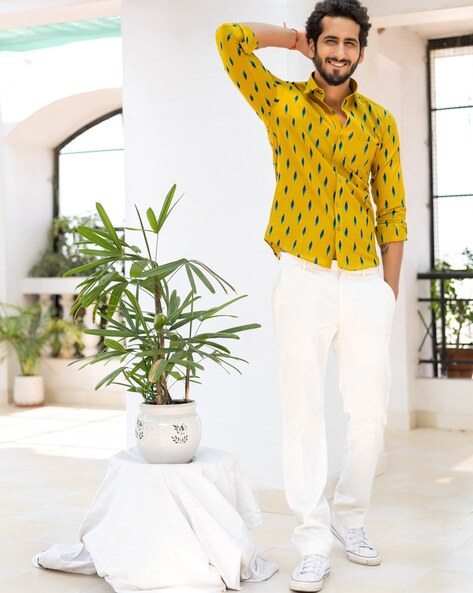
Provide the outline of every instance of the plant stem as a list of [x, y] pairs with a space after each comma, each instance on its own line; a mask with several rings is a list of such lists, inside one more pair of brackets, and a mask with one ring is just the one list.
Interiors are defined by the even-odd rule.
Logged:
[[[188, 366], [186, 367], [185, 390], [185, 401], [187, 402], [189, 399], [190, 374], [190, 367]], [[189, 327], [189, 340], [192, 336], [192, 326], [193, 320], [191, 319]], [[191, 305], [191, 318], [194, 312], [194, 300], [192, 300]], [[188, 360], [190, 360], [190, 351], [188, 354]]]
[[[156, 404], [159, 405], [172, 402], [167, 386], [166, 375], [164, 370], [156, 383]], [[157, 279], [153, 277], [153, 288], [155, 307], [155, 314], [162, 314], [162, 309], [161, 296]], [[164, 349], [164, 337], [163, 333], [158, 331], [158, 340], [160, 349]]]
[[[153, 278], [153, 289], [155, 308], [155, 314], [162, 313], [162, 307], [160, 298], [160, 294], [158, 288], [158, 283], [156, 278]], [[156, 405], [163, 405], [163, 397], [161, 387], [161, 377], [156, 382]], [[162, 348], [162, 335], [158, 332], [159, 347]]]

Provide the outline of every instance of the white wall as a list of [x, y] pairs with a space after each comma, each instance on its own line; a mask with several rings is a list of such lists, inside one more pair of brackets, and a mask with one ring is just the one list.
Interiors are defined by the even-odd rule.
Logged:
[[[6, 254], [6, 243], [1, 237], [6, 237], [6, 223], [5, 210], [6, 206], [5, 197], [5, 189], [3, 181], [4, 161], [3, 157], [3, 153], [0, 149], [0, 302], [6, 302], [6, 274], [1, 272], [6, 269], [6, 263], [7, 259]], [[8, 379], [7, 366], [5, 363], [0, 365], [0, 405], [5, 404], [8, 400]], [[4, 357], [4, 353], [0, 345], [0, 357]]]
[[7, 227], [6, 253], [7, 257], [6, 274], [8, 278], [6, 296], [7, 302], [17, 304], [21, 303], [20, 280], [28, 274], [29, 269], [38, 257], [40, 251], [46, 247], [48, 230], [51, 224], [52, 208], [52, 188], [51, 184], [52, 152], [49, 148], [24, 148], [20, 149], [12, 148], [7, 145], [5, 149], [5, 193], [7, 197], [5, 210]]

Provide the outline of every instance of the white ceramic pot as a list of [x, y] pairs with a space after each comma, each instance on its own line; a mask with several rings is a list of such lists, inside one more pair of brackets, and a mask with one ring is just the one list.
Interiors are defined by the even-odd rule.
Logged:
[[43, 405], [44, 401], [44, 382], [42, 376], [16, 376], [14, 380], [13, 400], [15, 405], [22, 407]]
[[169, 405], [156, 405], [141, 403], [139, 407], [140, 411], [135, 423], [135, 435], [138, 448], [145, 459], [150, 463], [169, 464], [187, 463], [193, 458], [200, 442], [202, 429], [200, 419], [197, 414], [195, 401], [186, 403], [176, 403]]

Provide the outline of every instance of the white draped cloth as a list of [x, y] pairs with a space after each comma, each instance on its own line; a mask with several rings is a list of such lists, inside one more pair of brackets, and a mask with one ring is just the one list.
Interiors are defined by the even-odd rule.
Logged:
[[247, 480], [241, 472], [238, 461], [226, 452], [208, 448], [200, 448], [193, 462], [186, 464], [159, 465], [147, 463], [135, 447], [121, 452], [111, 458], [106, 475], [80, 527], [80, 545], [57, 544], [33, 557], [33, 564], [38, 567], [85, 574], [97, 574], [106, 579], [117, 593], [144, 591], [148, 593], [219, 593], [228, 589], [240, 590], [240, 581], [255, 582], [268, 579], [278, 569], [277, 565], [258, 556], [248, 529], [261, 524], [261, 512]]

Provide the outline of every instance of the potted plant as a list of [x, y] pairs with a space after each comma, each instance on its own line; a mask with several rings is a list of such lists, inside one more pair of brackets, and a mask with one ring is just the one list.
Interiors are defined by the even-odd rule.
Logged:
[[[48, 245], [29, 272], [29, 277], [22, 280], [22, 293], [26, 295], [42, 295], [43, 299], [49, 298], [50, 303], [56, 312], [55, 317], [57, 318], [56, 331], [57, 338], [52, 345], [55, 358], [64, 358], [81, 357], [83, 349], [88, 350], [96, 346], [96, 340], [91, 336], [84, 345], [82, 331], [84, 327], [83, 319], [77, 318], [75, 331], [70, 325], [69, 312], [73, 302], [77, 286], [83, 278], [75, 276], [64, 278], [65, 272], [90, 262], [95, 258], [81, 254], [79, 248], [80, 236], [77, 230], [78, 226], [96, 225], [99, 221], [98, 216], [94, 213], [77, 216], [60, 216], [53, 218], [51, 227], [48, 233]], [[67, 326], [67, 332], [61, 331], [61, 317]], [[81, 274], [84, 276], [90, 273], [86, 270]], [[87, 313], [82, 311], [83, 317]]]
[[[186, 463], [192, 458], [200, 440], [201, 429], [194, 402], [189, 399], [191, 383], [199, 382], [199, 373], [208, 361], [216, 362], [226, 370], [232, 368], [240, 372], [233, 362], [245, 360], [232, 355], [222, 342], [239, 338], [240, 332], [261, 327], [257, 323], [217, 329], [200, 329], [220, 317], [235, 317], [224, 313], [228, 307], [245, 296], [238, 296], [220, 305], [204, 309], [198, 307], [197, 283], [201, 283], [210, 293], [215, 293], [215, 285], [219, 285], [223, 291], [234, 290], [230, 284], [204, 264], [195, 260], [184, 259], [163, 263], [159, 258], [158, 245], [161, 230], [179, 199], [174, 202], [176, 185], [168, 192], [158, 216], [151, 207], [146, 212], [148, 227], [144, 225], [143, 218], [136, 207], [139, 228], [127, 228], [125, 234], [137, 232], [143, 245], [139, 247], [118, 235], [102, 205], [97, 203], [97, 211], [103, 224], [103, 229], [80, 226], [78, 230], [83, 238], [81, 252], [85, 255], [94, 257], [95, 261], [70, 271], [65, 275], [94, 271], [80, 283], [81, 289], [72, 311], [76, 312], [82, 307], [94, 306], [94, 311], [105, 323], [105, 327], [85, 331], [104, 338], [104, 350], [86, 359], [86, 364], [115, 360], [121, 365], [105, 376], [95, 387], [113, 384], [125, 385], [130, 392], [138, 392], [143, 398], [135, 427], [138, 448], [147, 460], [154, 463]], [[172, 286], [179, 272], [186, 287], [181, 294]], [[183, 395], [176, 395], [178, 386], [182, 386]]]
[[59, 341], [66, 335], [73, 340], [77, 330], [76, 326], [63, 320], [57, 320], [52, 317], [51, 310], [44, 310], [39, 303], [25, 307], [6, 305], [0, 306], [0, 343], [4, 343], [14, 351], [20, 364], [21, 374], [15, 377], [13, 397], [14, 403], [18, 406], [35, 406], [44, 404], [44, 387], [43, 378], [39, 373], [39, 364], [46, 345], [52, 345], [54, 340]]
[[[446, 361], [447, 374], [448, 378], [473, 378], [473, 345], [470, 339], [471, 333], [465, 342], [467, 331], [473, 326], [473, 299], [465, 297], [461, 290], [461, 280], [447, 277], [443, 280], [443, 293], [441, 293], [441, 284], [438, 280], [431, 283], [431, 296], [433, 300], [431, 308], [437, 320], [441, 318], [443, 305], [445, 320], [445, 334], [446, 338], [445, 351], [441, 345], [438, 349], [441, 359]], [[464, 270], [468, 272], [473, 271], [473, 252], [466, 248], [462, 253], [466, 261]], [[447, 261], [437, 260], [435, 267], [435, 271], [448, 272], [452, 271], [452, 267]], [[464, 360], [465, 364], [458, 362]]]
[[[39, 259], [30, 270], [29, 276], [36, 278], [53, 278], [63, 277], [64, 273], [72, 268], [80, 266], [92, 261], [93, 258], [84, 255], [79, 252], [78, 243], [80, 239], [77, 229], [80, 226], [96, 225], [98, 221], [97, 215], [74, 216], [63, 216], [53, 218], [52, 225], [48, 235], [48, 243], [47, 247], [41, 254]], [[88, 270], [84, 270], [83, 275], [87, 275]]]

